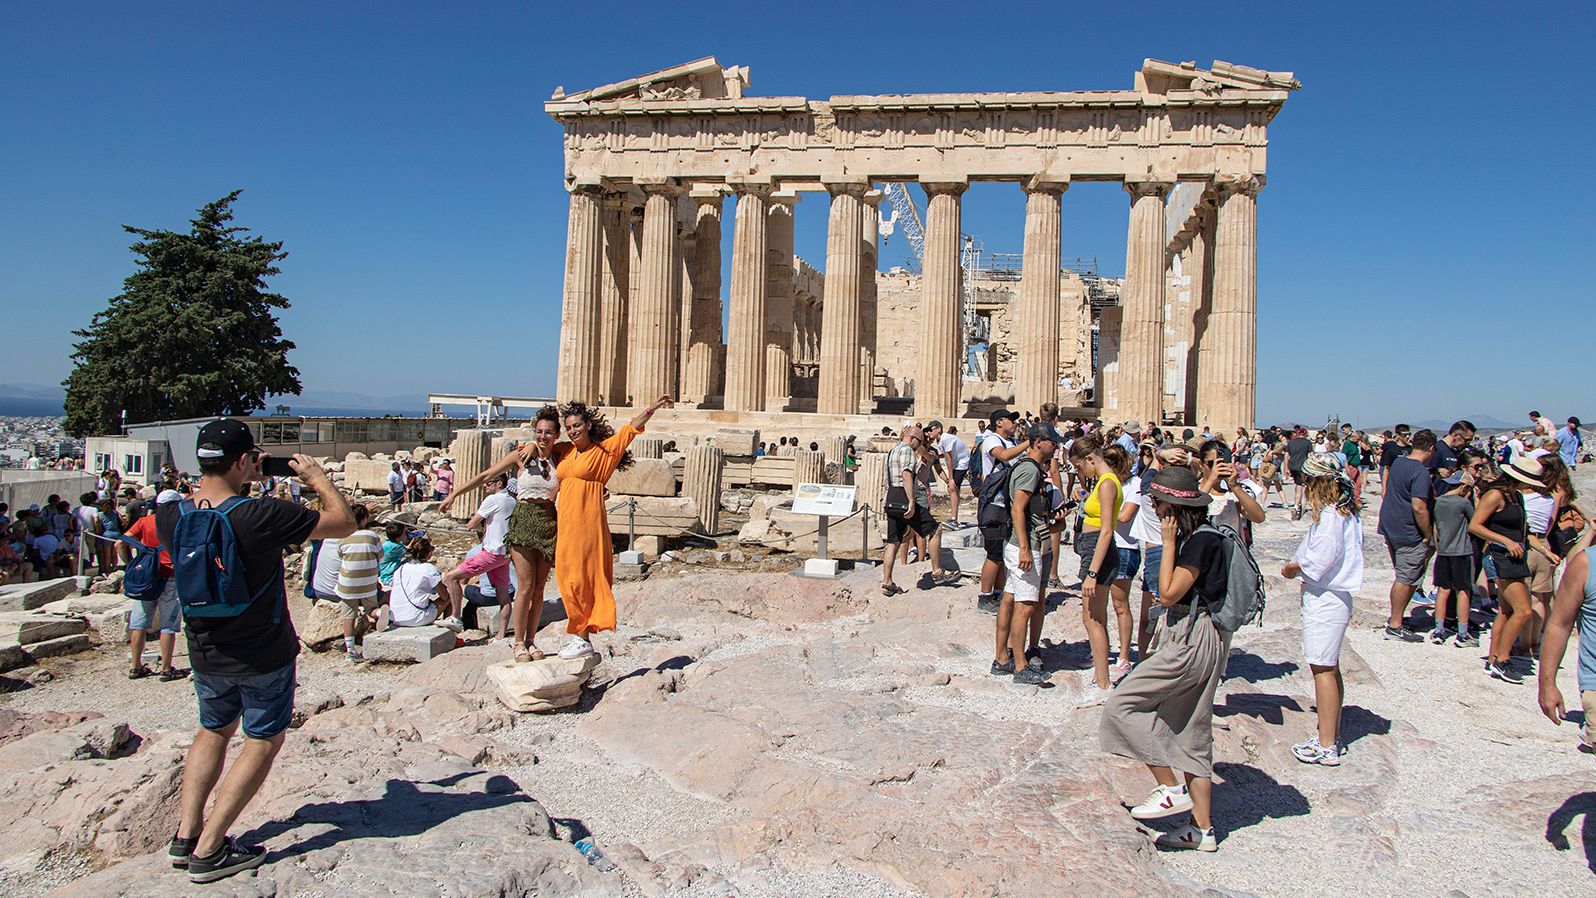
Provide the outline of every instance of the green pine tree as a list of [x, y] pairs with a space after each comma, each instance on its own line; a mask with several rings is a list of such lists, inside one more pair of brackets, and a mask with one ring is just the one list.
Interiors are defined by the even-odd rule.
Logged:
[[295, 343], [283, 339], [274, 311], [290, 307], [287, 298], [268, 291], [266, 279], [281, 272], [275, 263], [287, 257], [280, 242], [268, 242], [234, 225], [231, 206], [242, 191], [235, 191], [201, 208], [188, 233], [123, 226], [139, 238], [131, 247], [138, 269], [124, 281], [124, 290], [97, 313], [88, 329], [75, 331], [74, 369], [65, 382], [65, 430], [74, 437], [118, 432], [124, 409], [128, 423], [222, 415], [244, 415], [263, 408], [266, 395], [300, 393], [299, 371], [286, 360]]

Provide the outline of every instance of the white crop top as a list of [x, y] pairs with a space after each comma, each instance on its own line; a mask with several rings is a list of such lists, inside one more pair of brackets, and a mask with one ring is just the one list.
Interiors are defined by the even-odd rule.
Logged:
[[1557, 502], [1555, 496], [1531, 492], [1524, 494], [1524, 505], [1529, 533], [1533, 535], [1544, 535], [1548, 532], [1556, 510]]
[[[534, 457], [529, 465], [523, 465], [516, 479], [516, 491], [518, 500], [543, 499], [551, 498], [559, 480], [554, 460], [544, 460]], [[546, 469], [546, 476], [541, 472]]]

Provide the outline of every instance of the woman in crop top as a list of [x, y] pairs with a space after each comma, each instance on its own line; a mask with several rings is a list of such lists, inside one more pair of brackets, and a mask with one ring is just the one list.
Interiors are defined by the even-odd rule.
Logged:
[[1526, 455], [1513, 460], [1502, 468], [1503, 476], [1485, 486], [1469, 527], [1469, 533], [1486, 542], [1486, 552], [1494, 561], [1499, 584], [1500, 605], [1497, 618], [1491, 629], [1489, 654], [1485, 663], [1485, 671], [1494, 678], [1516, 684], [1523, 681], [1509, 666], [1513, 647], [1519, 634], [1531, 617], [1531, 597], [1528, 583], [1531, 573], [1526, 555], [1530, 552], [1528, 519], [1524, 500], [1526, 493], [1544, 493], [1542, 466], [1539, 461]]
[[1099, 583], [1112, 584], [1118, 576], [1120, 565], [1119, 550], [1114, 541], [1114, 531], [1124, 495], [1120, 477], [1105, 457], [1103, 445], [1095, 434], [1078, 438], [1070, 446], [1069, 459], [1081, 476], [1096, 481], [1082, 507], [1083, 525], [1076, 542], [1076, 550], [1081, 560], [1079, 574], [1081, 579], [1082, 615], [1093, 657], [1093, 677], [1084, 688], [1079, 704], [1085, 706], [1100, 704], [1106, 699], [1111, 684], [1109, 676], [1107, 614], [1109, 590], [1099, 589]]
[[556, 500], [559, 487], [559, 478], [556, 468], [564, 452], [570, 449], [570, 443], [557, 444], [560, 432], [559, 409], [551, 405], [541, 408], [533, 423], [534, 439], [523, 443], [485, 471], [464, 481], [439, 507], [446, 514], [454, 496], [474, 488], [491, 477], [516, 470], [515, 480], [517, 500], [505, 538], [517, 579], [510, 625], [514, 631], [517, 662], [543, 658], [533, 641], [540, 624], [544, 587], [553, 565], [557, 532]]

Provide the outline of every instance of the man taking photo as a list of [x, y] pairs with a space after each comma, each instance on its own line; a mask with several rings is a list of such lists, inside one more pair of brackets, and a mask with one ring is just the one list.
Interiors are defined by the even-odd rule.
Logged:
[[[314, 458], [296, 453], [288, 465], [317, 494], [323, 511], [315, 512], [284, 499], [244, 499], [250, 482], [262, 479], [263, 454], [246, 425], [230, 418], [207, 423], [198, 433], [197, 454], [202, 479], [188, 500], [158, 505], [155, 518], [161, 545], [168, 548], [174, 560], [201, 723], [185, 758], [178, 827], [167, 850], [174, 867], [187, 868], [192, 882], [211, 882], [260, 865], [266, 849], [241, 845], [226, 833], [263, 783], [282, 744], [293, 711], [298, 640], [288, 613], [282, 550], [314, 538], [344, 538], [355, 531], [356, 521], [347, 502]], [[186, 515], [225, 515], [233, 540], [210, 541], [209, 548], [221, 547], [217, 568], [230, 553], [240, 564], [250, 600], [239, 613], [222, 616], [192, 615], [203, 603], [218, 604], [216, 595], [198, 595], [183, 567], [208, 547], [187, 544], [194, 527], [179, 525]], [[244, 732], [243, 747], [223, 776], [227, 748], [241, 724]], [[215, 803], [208, 818], [204, 810], [214, 791]]]

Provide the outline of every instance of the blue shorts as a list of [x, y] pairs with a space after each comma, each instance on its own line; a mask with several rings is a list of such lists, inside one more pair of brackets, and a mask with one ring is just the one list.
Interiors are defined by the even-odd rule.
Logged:
[[1482, 567], [1489, 581], [1498, 579], [1495, 560], [1490, 553], [1484, 553], [1484, 555]]
[[1141, 551], [1145, 558], [1145, 566], [1143, 570], [1142, 585], [1143, 591], [1149, 593], [1155, 597], [1159, 597], [1159, 576], [1163, 547], [1161, 543], [1157, 545], [1146, 545]]
[[242, 718], [242, 728], [247, 737], [264, 740], [270, 739], [286, 730], [291, 720], [295, 695], [297, 662], [293, 661], [274, 671], [248, 676], [223, 676], [193, 673], [201, 726], [207, 730], [220, 731]]
[[181, 612], [176, 592], [175, 579], [168, 578], [158, 598], [154, 600], [134, 600], [129, 619], [128, 632], [155, 632], [158, 628], [161, 633], [170, 634], [179, 633], [181, 628]]
[[1141, 554], [1138, 549], [1118, 546], [1118, 561], [1117, 570], [1114, 576], [1114, 581], [1133, 580], [1139, 568], [1141, 560]]

